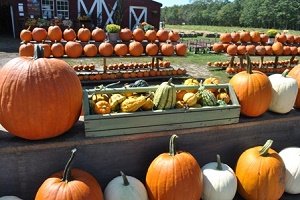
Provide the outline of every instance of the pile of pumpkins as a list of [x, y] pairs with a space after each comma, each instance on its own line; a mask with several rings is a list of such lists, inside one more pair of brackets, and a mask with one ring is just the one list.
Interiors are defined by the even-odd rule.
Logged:
[[[147, 92], [131, 92], [128, 90], [124, 89], [124, 92], [109, 94], [96, 92], [89, 96], [89, 100], [90, 110], [92, 114], [108, 114], [122, 112], [130, 112], [154, 110], [164, 110], [178, 108], [184, 108], [208, 106], [226, 106], [231, 100], [226, 88], [222, 89], [210, 88], [205, 89], [203, 85], [210, 84], [220, 84], [219, 80], [210, 76], [209, 78], [205, 79], [203, 83], [193, 78], [189, 78], [184, 81], [182, 85], [187, 85], [196, 86], [195, 89], [187, 89], [177, 90], [175, 85], [172, 82], [172, 77], [167, 82], [163, 82], [157, 87], [155, 91], [149, 92], [147, 90], [148, 84], [144, 79], [140, 79], [131, 84], [125, 85], [125, 88], [134, 88], [138, 87], [142, 88]], [[111, 84], [105, 87], [113, 85]]]
[[[268, 139], [264, 145], [251, 147], [243, 151], [237, 161], [234, 169], [225, 163], [222, 163], [219, 155], [216, 155], [216, 161], [207, 163], [201, 167], [198, 162], [192, 154], [188, 152], [176, 149], [177, 134], [173, 134], [170, 138], [168, 152], [163, 152], [156, 156], [148, 166], [148, 168], [145, 172], [145, 180], [142, 181], [133, 176], [125, 175], [121, 170], [119, 175], [109, 181], [104, 190], [103, 190], [98, 181], [93, 175], [86, 171], [81, 169], [73, 169], [72, 164], [74, 160], [77, 149], [75, 148], [71, 150], [71, 156], [66, 165], [64, 170], [55, 173], [41, 183], [35, 195], [35, 200], [68, 199], [84, 200], [88, 199], [99, 200], [115, 200], [119, 199], [142, 200], [157, 200], [164, 199], [181, 200], [185, 199], [192, 200], [232, 200], [238, 194], [245, 199], [280, 199], [285, 192], [291, 194], [300, 194], [300, 147], [288, 147], [281, 150], [278, 154], [272, 147], [273, 141]], [[8, 196], [0, 199], [7, 200], [18, 199], [20, 198]]]
[[154, 56], [161, 55], [166, 56], [170, 56], [174, 55], [183, 56], [186, 54], [187, 48], [184, 43], [178, 42], [180, 38], [178, 31], [168, 31], [164, 29], [159, 29], [158, 31], [152, 30], [147, 30], [146, 32], [141, 28], [137, 27], [133, 31], [127, 28], [122, 28], [119, 33], [121, 42], [111, 42], [106, 39], [106, 32], [102, 29], [97, 27], [91, 31], [87, 28], [83, 27], [80, 28], [77, 33], [71, 28], [67, 28], [63, 32], [60, 27], [56, 25], [50, 25], [47, 31], [44, 27], [35, 27], [31, 32], [29, 28], [21, 31], [20, 34], [20, 38], [22, 42], [19, 48], [19, 56], [33, 56], [33, 45], [32, 41], [39, 43], [43, 46], [45, 57], [51, 57], [60, 58], [64, 56], [75, 58], [82, 56], [92, 57], [99, 56], [107, 57], [114, 56], [124, 56], [129, 55], [134, 57], [143, 55]]

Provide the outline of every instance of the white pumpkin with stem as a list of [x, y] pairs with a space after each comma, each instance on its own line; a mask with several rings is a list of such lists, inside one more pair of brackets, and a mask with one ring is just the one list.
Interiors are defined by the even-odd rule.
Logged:
[[289, 71], [288, 69], [281, 74], [274, 74], [269, 76], [269, 79], [272, 85], [272, 99], [268, 109], [269, 110], [273, 112], [283, 114], [287, 113], [291, 111], [294, 105], [297, 96], [298, 90], [298, 86], [297, 81], [293, 78], [287, 75]]
[[204, 185], [202, 196], [201, 198], [204, 200], [232, 200], [234, 197], [236, 193], [237, 189], [237, 179], [235, 174], [233, 170], [226, 164], [222, 163], [219, 155], [217, 155], [217, 162], [212, 162], [208, 163], [202, 167], [203, 175], [203, 187]]
[[286, 181], [285, 192], [289, 193], [290, 194], [300, 194], [300, 147], [287, 147], [279, 152], [279, 154], [283, 160], [286, 168]]
[[131, 176], [126, 176], [121, 170], [121, 176], [116, 177], [109, 182], [104, 191], [104, 199], [107, 200], [148, 200], [148, 195], [145, 187], [141, 181], [136, 178]]

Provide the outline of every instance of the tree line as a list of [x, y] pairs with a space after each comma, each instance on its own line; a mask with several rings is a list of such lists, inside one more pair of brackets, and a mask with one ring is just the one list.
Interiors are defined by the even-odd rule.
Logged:
[[161, 10], [161, 21], [163, 21], [167, 24], [176, 25], [182, 24], [195, 25], [228, 26], [250, 27], [271, 29], [272, 28], [286, 30], [300, 30], [300, 0], [230, 0], [190, 0], [190, 4], [181, 6], [177, 5], [170, 7], [163, 7]]

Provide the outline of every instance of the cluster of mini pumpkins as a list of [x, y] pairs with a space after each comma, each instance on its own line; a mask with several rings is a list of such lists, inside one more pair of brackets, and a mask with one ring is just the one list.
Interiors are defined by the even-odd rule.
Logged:
[[269, 55], [279, 56], [284, 55], [286, 56], [291, 55], [295, 55], [300, 54], [300, 47], [298, 47], [300, 42], [300, 36], [292, 35], [293, 34], [278, 33], [275, 37], [274, 43], [268, 43], [269, 38], [267, 34], [263, 33], [262, 33], [255, 30], [251, 31], [247, 31], [227, 33], [227, 32], [220, 34], [220, 42], [215, 42], [212, 49], [216, 52], [224, 52], [228, 54], [233, 56], [238, 55], [243, 55], [247, 52], [250, 55], [256, 55], [260, 56]]
[[55, 173], [42, 182], [35, 195], [35, 200], [59, 198], [69, 198], [79, 200], [93, 199], [94, 200], [114, 200], [119, 199], [142, 200], [149, 200], [166, 199], [181, 200], [185, 199], [194, 200], [210, 200], [214, 199], [231, 200], [238, 194], [245, 199], [280, 199], [285, 192], [289, 194], [300, 194], [300, 170], [299, 147], [287, 147], [278, 152], [272, 149], [273, 141], [268, 139], [264, 145], [254, 146], [244, 150], [238, 158], [233, 169], [225, 163], [222, 163], [220, 155], [217, 155], [216, 161], [207, 163], [201, 166], [193, 155], [186, 151], [176, 149], [176, 141], [179, 137], [175, 134], [170, 136], [169, 147], [169, 151], [160, 153], [149, 164], [145, 172], [145, 180], [143, 181], [133, 176], [125, 175], [120, 168], [120, 174], [111, 179], [105, 187], [101, 187], [97, 179], [90, 173], [81, 169], [73, 169], [72, 165], [77, 149], [75, 148], [71, 150], [71, 156], [64, 170]]
[[44, 56], [48, 57], [52, 56], [58, 58], [65, 56], [73, 58], [77, 58], [83, 55], [89, 57], [94, 57], [99, 55], [104, 57], [117, 56], [124, 56], [128, 55], [133, 56], [140, 56], [142, 55], [155, 56], [160, 54], [164, 56], [170, 56], [174, 55], [183, 56], [186, 54], [187, 48], [184, 43], [178, 42], [180, 38], [178, 31], [168, 31], [164, 29], [159, 29], [158, 31], [152, 30], [147, 30], [146, 32], [141, 28], [137, 28], [132, 31], [127, 28], [123, 28], [119, 33], [121, 41], [116, 43], [106, 40], [106, 32], [102, 29], [97, 27], [91, 31], [87, 28], [83, 27], [80, 28], [77, 33], [71, 28], [67, 28], [63, 32], [60, 27], [56, 25], [50, 25], [47, 31], [44, 27], [35, 27], [31, 32], [30, 29], [25, 29], [20, 32], [20, 38], [22, 42], [19, 48], [19, 52], [20, 56], [33, 56], [33, 45], [31, 41], [41, 43], [44, 49]]
[[268, 110], [277, 113], [284, 114], [290, 112], [294, 108], [300, 108], [300, 94], [298, 91], [298, 83], [300, 83], [300, 65], [294, 66], [290, 72], [287, 68], [282, 74], [273, 74], [269, 76], [262, 72], [252, 69], [251, 64], [250, 56], [246, 53], [247, 63], [246, 70], [237, 73], [233, 75], [229, 82], [233, 87], [241, 107], [241, 114], [251, 117], [256, 117], [261, 115]]
[[176, 89], [175, 85], [172, 82], [172, 78], [170, 78], [168, 82], [162, 82], [153, 92], [131, 92], [128, 88], [144, 87], [148, 87], [148, 83], [144, 80], [140, 79], [130, 84], [126, 84], [124, 91], [120, 93], [110, 94], [104, 92], [100, 93], [93, 93], [89, 99], [90, 109], [92, 114], [107, 114], [119, 112], [129, 112], [153, 110], [163, 110], [177, 108], [184, 108], [208, 106], [224, 106], [231, 102], [230, 96], [226, 88], [222, 89], [211, 88], [205, 89], [203, 85], [212, 84], [220, 84], [219, 80], [210, 76], [209, 78], [205, 79], [203, 83], [193, 78], [189, 78], [184, 81], [182, 85], [189, 86], [195, 86], [190, 89]]

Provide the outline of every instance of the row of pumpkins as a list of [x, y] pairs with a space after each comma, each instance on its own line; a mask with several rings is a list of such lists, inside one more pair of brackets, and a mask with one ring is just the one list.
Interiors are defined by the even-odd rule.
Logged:
[[[27, 29], [23, 29], [20, 33], [20, 41], [27, 42], [34, 41], [40, 44], [42, 41], [49, 40], [52, 42], [59, 42], [63, 40], [66, 41], [71, 41], [78, 40], [82, 42], [88, 42], [92, 40], [96, 42], [102, 42], [106, 40], [106, 32], [102, 28], [96, 27], [91, 31], [83, 26], [76, 32], [70, 27], [62, 31], [60, 27], [56, 25], [51, 25], [47, 30], [42, 27], [36, 27], [30, 32], [30, 27]], [[151, 42], [157, 41], [161, 42], [165, 42], [168, 40], [172, 42], [177, 42], [180, 40], [180, 36], [179, 32], [173, 30], [169, 31], [165, 29], [153, 30], [148, 30], [145, 32], [142, 28], [138, 27], [133, 30], [133, 31], [128, 28], [122, 28], [119, 32], [119, 36], [121, 41], [126, 42], [133, 40], [141, 42], [144, 40]]]
[[[115, 56], [133, 56], [135, 57], [144, 55], [153, 56], [161, 55], [164, 56], [173, 56], [171, 55], [184, 56], [187, 51], [187, 47], [185, 43], [178, 43], [174, 44], [167, 42], [156, 44], [158, 43], [152, 42], [148, 43], [144, 46], [142, 42], [136, 41], [132, 41], [128, 43], [117, 43], [115, 44], [108, 41], [105, 41], [99, 44], [93, 43], [88, 43], [84, 44], [78, 41], [69, 41], [64, 44], [59, 42], [49, 43], [44, 42], [40, 43], [44, 49], [44, 55], [47, 59], [49, 57], [60, 58], [66, 56], [72, 58], [77, 58], [83, 56], [91, 57], [100, 56], [106, 57]], [[19, 56], [34, 56], [34, 44], [30, 42], [22, 42], [19, 48]]]
[[[130, 92], [128, 91], [120, 93], [108, 94], [95, 93], [90, 96], [89, 102], [91, 113], [100, 114], [107, 114], [121, 112], [131, 112], [153, 110], [163, 110], [177, 108], [184, 108], [208, 106], [226, 106], [230, 101], [230, 97], [226, 89], [221, 91], [214, 88], [210, 89], [205, 89], [204, 84], [220, 83], [216, 78], [211, 77], [204, 80], [203, 85], [196, 89], [176, 90], [175, 86], [172, 82], [172, 78], [170, 78], [168, 82], [161, 83], [154, 92]], [[133, 83], [126, 85], [125, 88], [144, 87], [148, 88], [148, 84], [144, 79], [139, 79]], [[198, 86], [199, 83], [196, 79], [191, 78], [184, 80], [183, 85], [191, 85]]]
[[[175, 141], [178, 137], [175, 133], [170, 137], [169, 146], [169, 152], [164, 152], [156, 156], [149, 165], [146, 174], [144, 183], [134, 176], [126, 176], [121, 170], [120, 175], [110, 180], [106, 186], [104, 191], [94, 176], [88, 172], [80, 169], [72, 169], [72, 165], [77, 149], [75, 148], [71, 150], [71, 156], [64, 170], [54, 174], [42, 182], [35, 195], [35, 200], [69, 199], [76, 200], [84, 200], [88, 199], [99, 200], [117, 200], [121, 199], [136, 200], [181, 200], [185, 199], [192, 200], [233, 200], [237, 193], [245, 199], [280, 199], [285, 192], [291, 194], [300, 194], [300, 161], [299, 157], [300, 153], [300, 147], [288, 147], [282, 150], [278, 153], [272, 148], [273, 140], [267, 140], [265, 144], [261, 146], [255, 146], [247, 149], [239, 156], [234, 169], [225, 163], [222, 163], [219, 154], [215, 162], [210, 162], [201, 167], [198, 162], [191, 153], [177, 150]], [[3, 197], [2, 200], [15, 200], [20, 198], [14, 197]]]

